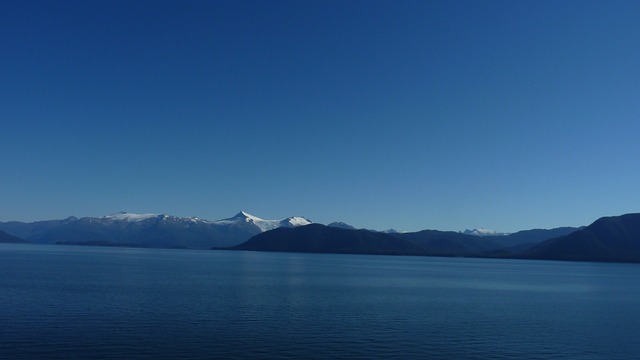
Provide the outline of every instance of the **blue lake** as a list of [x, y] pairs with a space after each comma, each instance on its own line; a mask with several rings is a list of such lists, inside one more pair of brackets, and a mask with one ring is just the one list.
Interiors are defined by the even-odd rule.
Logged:
[[619, 264], [451, 258], [138, 249], [0, 244], [0, 359], [205, 359], [209, 358], [346, 359], [398, 358], [418, 359], [636, 359], [640, 351], [640, 264]]

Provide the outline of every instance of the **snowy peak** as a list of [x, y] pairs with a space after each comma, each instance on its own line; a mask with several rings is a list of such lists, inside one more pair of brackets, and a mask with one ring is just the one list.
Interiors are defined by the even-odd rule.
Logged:
[[290, 217], [280, 221], [280, 227], [292, 227], [305, 226], [313, 223], [311, 221], [303, 217]]
[[506, 233], [500, 232], [493, 230], [482, 228], [476, 228], [472, 230], [468, 229], [461, 233], [468, 235], [479, 236], [481, 237], [486, 236], [500, 236], [509, 235]]
[[136, 223], [147, 220], [152, 219], [156, 219], [159, 221], [164, 221], [186, 223], [207, 223], [208, 221], [194, 217], [178, 217], [170, 215], [160, 214], [137, 214], [122, 211], [118, 213], [105, 216], [99, 219], [113, 221], [120, 221]]
[[225, 219], [214, 222], [215, 224], [226, 225], [238, 225], [247, 224], [256, 226], [261, 232], [272, 230], [281, 227], [294, 227], [307, 225], [313, 223], [304, 217], [291, 217], [280, 220], [266, 220], [250, 214], [246, 212], [242, 211], [231, 218]]
[[135, 214], [122, 211], [115, 214], [113, 214], [102, 217], [102, 219], [108, 220], [119, 221], [137, 222], [152, 218], [160, 216], [156, 214]]
[[222, 225], [240, 227], [246, 227], [248, 226], [256, 231], [263, 232], [275, 229], [281, 227], [297, 227], [313, 223], [304, 217], [293, 217], [277, 220], [266, 220], [243, 211], [230, 218], [225, 219], [212, 222], [194, 217], [185, 218], [162, 214], [140, 214], [130, 213], [122, 211], [118, 213], [105, 216], [98, 218], [98, 220], [110, 222], [142, 223], [146, 221], [188, 224], [204, 223], [216, 225]]
[[252, 223], [266, 221], [260, 218], [243, 211], [241, 211], [232, 217], [220, 220], [214, 221], [214, 223], [222, 225], [241, 224], [245, 223], [254, 224]]
[[259, 221], [264, 221], [264, 220], [260, 218], [250, 214], [244, 211], [240, 211], [240, 212], [231, 218], [224, 220], [232, 220], [248, 222]]

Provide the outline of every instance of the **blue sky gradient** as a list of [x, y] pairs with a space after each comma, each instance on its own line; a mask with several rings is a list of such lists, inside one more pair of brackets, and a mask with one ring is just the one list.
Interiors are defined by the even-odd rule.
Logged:
[[640, 211], [640, 98], [640, 1], [72, 1], [0, 1], [0, 120], [0, 221], [54, 219], [69, 216], [99, 216], [119, 211], [150, 212], [215, 219], [229, 217], [241, 209], [269, 219], [297, 215], [319, 222], [344, 221], [360, 228], [412, 230], [429, 229], [456, 230], [481, 226], [502, 231], [586, 225], [600, 216]]

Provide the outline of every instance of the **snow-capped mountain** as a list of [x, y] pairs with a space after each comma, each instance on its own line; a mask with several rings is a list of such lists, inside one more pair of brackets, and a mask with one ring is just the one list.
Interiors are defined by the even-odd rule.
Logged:
[[498, 231], [482, 228], [476, 228], [472, 230], [468, 229], [461, 233], [468, 235], [481, 236], [479, 237], [488, 236], [501, 236], [508, 235], [508, 233], [498, 232]]
[[71, 244], [152, 247], [159, 248], [175, 248], [208, 249], [215, 247], [227, 247], [237, 245], [260, 233], [281, 227], [294, 227], [307, 225], [312, 222], [302, 217], [291, 217], [279, 220], [267, 220], [242, 212], [231, 218], [215, 221], [210, 221], [194, 217], [180, 217], [163, 214], [120, 212], [100, 217], [69, 218], [63, 221], [55, 221], [47, 222], [47, 227], [39, 231], [32, 230], [40, 226], [35, 226], [31, 223], [4, 223], [0, 228], [6, 228], [12, 232], [22, 234], [23, 238], [31, 242], [53, 244], [58, 243]]
[[161, 216], [157, 214], [138, 214], [128, 213], [123, 211], [118, 213], [104, 216], [100, 219], [116, 221], [121, 221], [136, 222], [141, 221]]
[[211, 224], [218, 225], [235, 225], [239, 226], [244, 224], [248, 225], [252, 225], [258, 228], [262, 232], [271, 230], [282, 227], [292, 227], [303, 226], [311, 224], [311, 221], [303, 217], [291, 217], [279, 220], [266, 220], [242, 211], [231, 218], [216, 221]]
[[202, 219], [195, 217], [178, 217], [170, 215], [162, 214], [138, 214], [121, 211], [115, 214], [107, 215], [97, 219], [108, 221], [115, 221], [134, 223], [148, 221], [148, 220], [159, 221], [175, 222], [180, 223], [211, 223], [210, 221]]

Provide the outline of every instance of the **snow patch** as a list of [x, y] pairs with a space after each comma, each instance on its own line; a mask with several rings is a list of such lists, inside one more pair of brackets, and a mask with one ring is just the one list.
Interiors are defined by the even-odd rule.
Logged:
[[472, 230], [468, 229], [461, 233], [468, 235], [479, 236], [481, 237], [484, 236], [500, 236], [509, 235], [506, 233], [500, 232], [493, 230], [482, 228], [477, 228]]
[[307, 225], [313, 223], [304, 217], [294, 217], [278, 220], [266, 220], [243, 211], [239, 213], [231, 218], [215, 221], [212, 223], [222, 225], [247, 224], [251, 224], [256, 226], [263, 232], [275, 229], [281, 227], [294, 227]]
[[138, 214], [123, 212], [118, 213], [109, 215], [103, 217], [103, 219], [113, 220], [118, 221], [123, 221], [136, 222], [141, 221], [152, 218], [158, 217], [158, 214]]
[[311, 224], [312, 222], [305, 218], [301, 217], [292, 217], [288, 219], [289, 223], [294, 226], [303, 226]]

